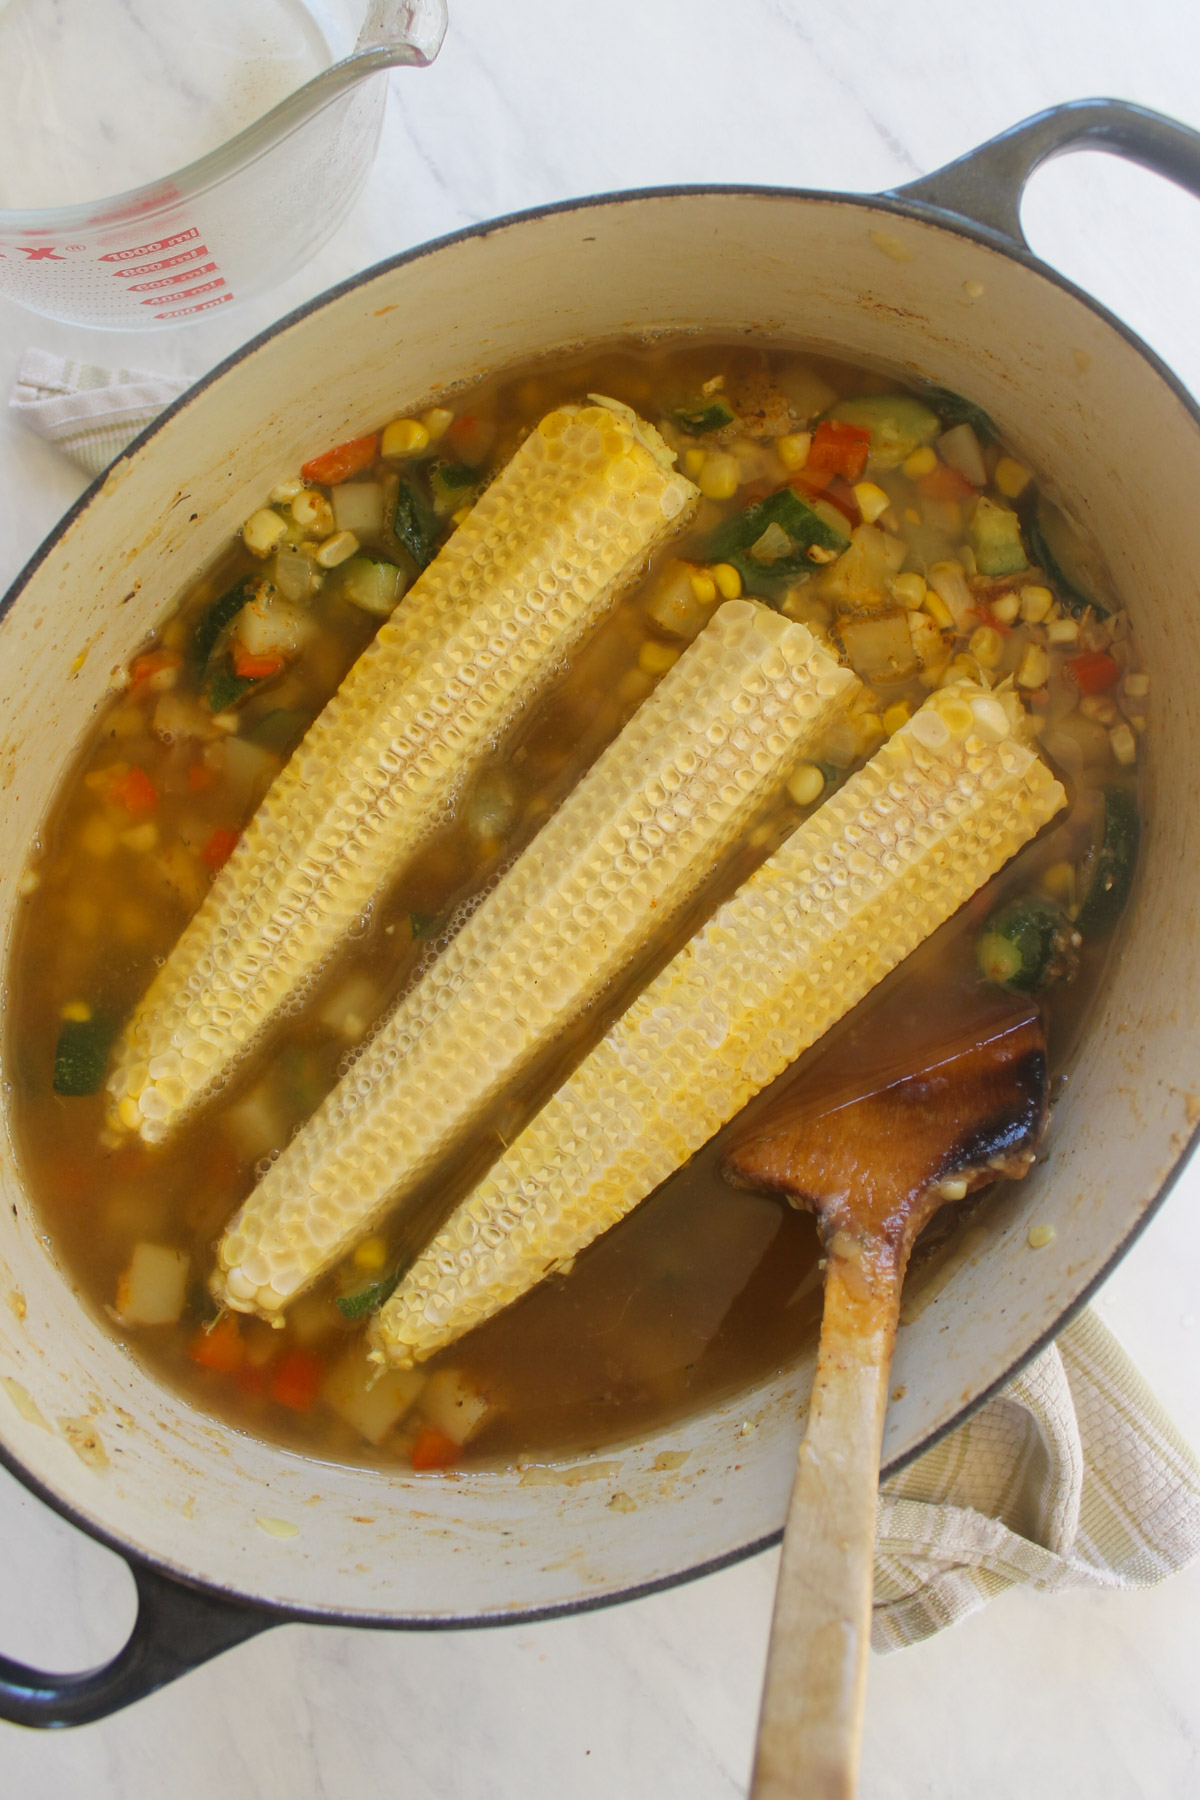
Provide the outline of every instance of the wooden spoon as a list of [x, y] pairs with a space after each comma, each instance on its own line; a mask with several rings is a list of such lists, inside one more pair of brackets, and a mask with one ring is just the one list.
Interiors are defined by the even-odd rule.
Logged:
[[864, 1088], [798, 1081], [725, 1156], [724, 1173], [735, 1184], [778, 1194], [815, 1212], [827, 1257], [823, 1319], [816, 1375], [787, 1518], [752, 1786], [752, 1800], [850, 1800], [856, 1787], [872, 1601], [875, 1521], [883, 1424], [904, 1273], [914, 1240], [939, 1206], [1000, 1175], [1025, 1174], [1047, 1119], [1046, 1043], [1037, 1010], [1027, 1007], [966, 1040], [940, 1048]]

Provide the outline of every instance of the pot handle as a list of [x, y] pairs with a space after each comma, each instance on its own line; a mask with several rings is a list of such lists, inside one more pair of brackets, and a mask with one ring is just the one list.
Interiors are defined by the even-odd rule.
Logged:
[[1027, 180], [1042, 163], [1066, 151], [1091, 148], [1107, 151], [1156, 171], [1200, 198], [1200, 133], [1154, 111], [1126, 102], [1108, 99], [1088, 99], [1064, 103], [1032, 116], [930, 175], [889, 191], [886, 197], [919, 203], [988, 229], [1019, 249], [1029, 249], [1020, 224], [1020, 205]]
[[193, 1589], [143, 1566], [131, 1564], [138, 1595], [138, 1613], [129, 1640], [110, 1662], [89, 1672], [61, 1675], [42, 1673], [0, 1655], [0, 1720], [35, 1728], [83, 1725], [105, 1717], [146, 1696], [230, 1648], [281, 1622], [281, 1615]]

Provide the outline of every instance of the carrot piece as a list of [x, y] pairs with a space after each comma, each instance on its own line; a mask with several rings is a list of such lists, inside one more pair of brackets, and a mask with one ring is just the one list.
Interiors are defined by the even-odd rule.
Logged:
[[202, 758], [198, 758], [191, 763], [188, 772], [188, 787], [193, 794], [205, 791], [212, 786], [216, 778], [214, 772]]
[[243, 1360], [236, 1372], [236, 1383], [240, 1391], [248, 1397], [258, 1397], [265, 1391], [267, 1372], [265, 1368]]
[[236, 1316], [231, 1313], [223, 1313], [211, 1327], [202, 1327], [193, 1338], [188, 1350], [189, 1359], [199, 1366], [222, 1373], [235, 1373], [242, 1364], [245, 1349]]
[[208, 868], [215, 873], [227, 862], [239, 839], [239, 833], [228, 828], [215, 828], [201, 851], [201, 858]]
[[472, 412], [456, 418], [447, 429], [445, 436], [446, 443], [461, 461], [472, 467], [478, 466], [487, 456], [495, 437], [495, 426]]
[[804, 472], [810, 477], [812, 486], [825, 486], [836, 475], [852, 484], [861, 478], [869, 455], [871, 433], [869, 429], [838, 420], [825, 420], [819, 424], [813, 436]]
[[374, 462], [378, 455], [378, 434], [372, 434], [339, 445], [312, 459], [301, 468], [301, 475], [304, 480], [327, 485], [335, 485], [359, 473]]
[[450, 1467], [457, 1459], [460, 1448], [450, 1437], [431, 1424], [426, 1423], [421, 1426], [413, 1443], [410, 1455], [411, 1465], [416, 1471]]
[[182, 657], [178, 651], [160, 649], [142, 654], [135, 658], [130, 667], [130, 687], [127, 693], [134, 695], [151, 681], [155, 675], [181, 667]]
[[1082, 696], [1090, 695], [1105, 691], [1113, 686], [1119, 678], [1121, 671], [1120, 665], [1108, 652], [1091, 650], [1071, 659], [1064, 665]]
[[281, 672], [286, 666], [286, 658], [277, 653], [254, 654], [244, 649], [236, 640], [233, 647], [233, 662], [236, 675], [244, 679], [267, 679]]
[[121, 806], [134, 817], [144, 817], [156, 809], [159, 797], [157, 789], [151, 779], [140, 766], [134, 765], [125, 773], [113, 780], [108, 793], [114, 803]]
[[976, 495], [977, 491], [965, 477], [947, 464], [939, 462], [931, 472], [917, 478], [915, 485], [922, 498], [937, 501], [960, 501]]
[[270, 1386], [270, 1395], [273, 1400], [293, 1410], [304, 1412], [310, 1410], [316, 1399], [324, 1376], [324, 1366], [320, 1358], [308, 1351], [296, 1349], [285, 1354], [273, 1370]]

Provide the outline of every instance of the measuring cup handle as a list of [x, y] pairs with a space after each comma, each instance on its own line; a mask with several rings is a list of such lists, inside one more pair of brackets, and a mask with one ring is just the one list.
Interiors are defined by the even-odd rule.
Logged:
[[74, 1726], [98, 1721], [146, 1696], [235, 1645], [282, 1621], [282, 1615], [196, 1590], [145, 1567], [131, 1564], [138, 1595], [138, 1610], [131, 1636], [115, 1657], [101, 1667], [83, 1673], [58, 1675], [39, 1671], [0, 1655], [0, 1720], [35, 1728]]
[[1064, 103], [1029, 118], [926, 177], [889, 191], [889, 197], [924, 204], [995, 232], [1019, 250], [1028, 248], [1020, 223], [1020, 206], [1027, 180], [1042, 163], [1069, 150], [1096, 149], [1116, 154], [1161, 174], [1200, 198], [1200, 133], [1150, 109], [1111, 99], [1089, 99]]
[[356, 52], [408, 46], [414, 54], [406, 60], [424, 67], [436, 58], [444, 39], [448, 23], [445, 0], [372, 0], [356, 43]]

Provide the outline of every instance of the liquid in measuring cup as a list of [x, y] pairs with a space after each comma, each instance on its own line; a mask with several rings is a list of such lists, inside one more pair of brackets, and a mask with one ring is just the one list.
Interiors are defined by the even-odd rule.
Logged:
[[302, 0], [195, 0], [185, 7], [161, 0], [0, 0], [0, 209], [50, 208], [100, 200], [157, 180], [216, 149], [336, 60], [313, 12]]

